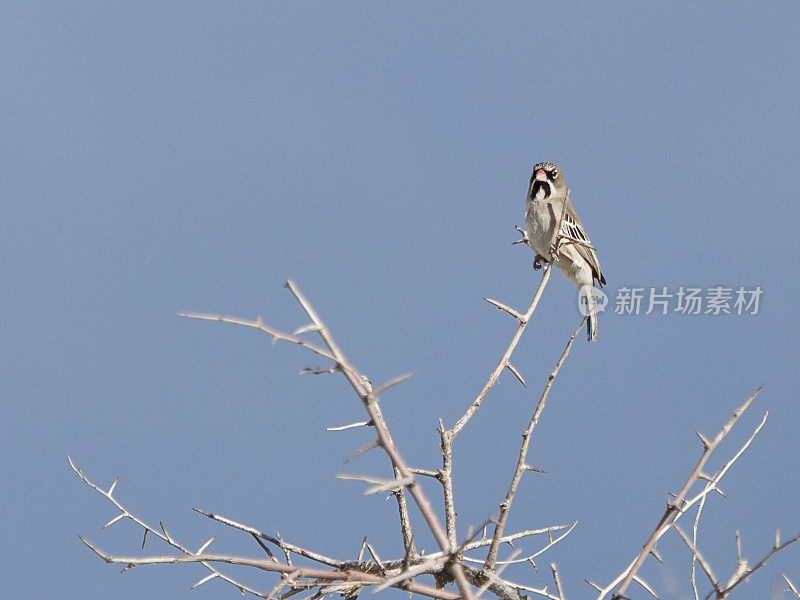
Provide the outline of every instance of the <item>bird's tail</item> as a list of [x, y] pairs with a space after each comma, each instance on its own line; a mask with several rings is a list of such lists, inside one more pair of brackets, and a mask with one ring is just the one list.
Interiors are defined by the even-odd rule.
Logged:
[[587, 340], [591, 342], [597, 340], [597, 316], [593, 285], [585, 285], [580, 288], [581, 311], [587, 318]]

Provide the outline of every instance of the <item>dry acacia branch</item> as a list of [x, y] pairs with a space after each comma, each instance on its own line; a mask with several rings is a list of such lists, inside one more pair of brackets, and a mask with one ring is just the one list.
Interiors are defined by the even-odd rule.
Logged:
[[[515, 541], [527, 537], [544, 534], [549, 534], [566, 529], [570, 532], [577, 523], [577, 521], [569, 525], [560, 525], [544, 528], [519, 532], [505, 536], [501, 539], [501, 543], [511, 544]], [[469, 552], [481, 548], [489, 546], [493, 539], [484, 535], [479, 539], [465, 543], [460, 548], [461, 552]], [[425, 555], [425, 558], [437, 558], [445, 555], [440, 551]], [[551, 538], [548, 544], [544, 549], [547, 549], [564, 537], [563, 535], [554, 540]], [[475, 563], [483, 563], [483, 560], [471, 559], [464, 558]]]
[[[456, 528], [456, 513], [452, 477], [453, 461], [452, 446], [455, 438], [479, 408], [487, 395], [497, 381], [500, 375], [510, 364], [510, 359], [539, 302], [551, 274], [552, 263], [546, 267], [539, 285], [526, 312], [521, 315], [516, 311], [496, 301], [487, 299], [491, 304], [513, 316], [518, 322], [518, 326], [503, 355], [484, 386], [475, 399], [451, 429], [445, 429], [440, 420], [439, 428], [442, 456], [442, 467], [439, 480], [442, 485], [445, 508], [445, 521], [448, 540], [451, 546], [455, 546], [457, 537]], [[523, 377], [512, 366], [509, 370], [525, 385]]]
[[523, 441], [520, 451], [515, 471], [504, 500], [500, 506], [500, 514], [496, 526], [492, 542], [484, 566], [484, 570], [491, 571], [495, 568], [500, 542], [504, 532], [511, 506], [523, 473], [527, 470], [526, 461], [531, 435], [542, 413], [553, 382], [568, 355], [576, 337], [585, 323], [585, 317], [570, 338], [555, 366], [549, 376], [532, 417], [523, 435]]
[[215, 521], [250, 534], [275, 546], [285, 552], [287, 551], [298, 555], [313, 561], [332, 567], [341, 568], [347, 561], [342, 560], [329, 557], [298, 546], [280, 539], [270, 536], [255, 528], [235, 521], [226, 517], [197, 508], [193, 508], [194, 511], [207, 517]]
[[780, 573], [781, 576], [786, 582], [793, 594], [799, 599], [800, 599], [800, 592], [790, 579], [783, 573]]
[[[712, 440], [708, 440], [697, 431], [698, 436], [703, 444], [703, 451], [699, 460], [674, 500], [670, 502], [664, 514], [641, 550], [627, 568], [609, 585], [601, 589], [597, 600], [602, 600], [619, 584], [617, 589], [611, 598], [618, 599], [625, 598], [625, 592], [637, 573], [644, 561], [654, 548], [657, 540], [665, 534], [688, 508], [716, 488], [719, 481], [728, 469], [747, 447], [763, 425], [767, 415], [763, 418], [761, 423], [738, 453], [712, 478], [705, 474], [703, 469], [711, 454], [729, 432], [738, 419], [749, 406], [761, 390], [759, 387], [734, 413]], [[691, 488], [700, 479], [710, 480], [704, 490], [688, 502], [686, 498]]]
[[[131, 513], [112, 495], [118, 481], [118, 477], [108, 490], [104, 490], [90, 480], [74, 463], [68, 455], [69, 464], [85, 483], [112, 502], [121, 512], [122, 516], [132, 521], [144, 530], [145, 540], [148, 533], [156, 536], [181, 552], [189, 558], [197, 555], [167, 534], [166, 530], [161, 523], [161, 532], [152, 527]], [[256, 595], [261, 595], [257, 591], [226, 575], [204, 560], [194, 561], [199, 562], [210, 571], [214, 578], [219, 578], [238, 588], [242, 593], [247, 592]], [[119, 561], [129, 566], [125, 568], [130, 568], [135, 565], [129, 561]], [[89, 547], [95, 550], [88, 542], [81, 538]], [[112, 522], [120, 519], [116, 518]]]
[[[334, 359], [341, 368], [344, 375], [361, 400], [375, 427], [381, 446], [389, 457], [398, 479], [408, 482], [406, 486], [413, 498], [441, 550], [450, 552], [454, 550], [429, 501], [399, 452], [390, 433], [375, 394], [363, 384], [365, 379], [351, 367], [325, 324], [308, 301], [292, 281], [287, 281], [286, 286], [295, 297], [315, 326], [316, 330], [329, 350]], [[451, 567], [452, 574], [465, 600], [472, 600], [472, 591], [459, 563], [453, 563]], [[404, 528], [404, 545], [408, 554], [415, 552], [413, 548], [413, 538], [408, 539]]]
[[[70, 464], [84, 482], [114, 503], [124, 516], [180, 551], [184, 555], [135, 557], [114, 556], [104, 552], [85, 539], [80, 538], [92, 551], [109, 563], [124, 564], [128, 568], [148, 564], [201, 563], [212, 572], [196, 583], [194, 588], [216, 578], [221, 578], [242, 591], [264, 598], [273, 597], [276, 588], [281, 589], [287, 586], [294, 590], [308, 589], [319, 586], [321, 582], [341, 581], [349, 585], [356, 583], [362, 586], [382, 584], [385, 578], [380, 573], [397, 572], [405, 565], [401, 560], [381, 563], [374, 551], [370, 548], [374, 561], [357, 566], [352, 562], [331, 558], [287, 542], [278, 536], [272, 537], [254, 528], [200, 509], [195, 511], [216, 521], [250, 534], [255, 538], [269, 542], [282, 550], [288, 556], [285, 563], [276, 560], [263, 543], [262, 547], [268, 554], [270, 559], [258, 559], [247, 557], [203, 553], [214, 538], [204, 543], [196, 553], [175, 541], [162, 524], [159, 530], [146, 524], [131, 513], [112, 495], [114, 484], [106, 491], [95, 484], [70, 460]], [[252, 567], [278, 573], [296, 582], [289, 584], [281, 582], [269, 592], [265, 593], [244, 585], [221, 572], [210, 563], [219, 562]], [[455, 600], [460, 595], [412, 582], [400, 581], [392, 586], [441, 600]], [[334, 568], [330, 570], [316, 569], [292, 565], [288, 557], [292, 553]], [[427, 563], [420, 573], [436, 573], [450, 557], [426, 558]]]
[[[700, 516], [704, 507], [707, 496], [703, 496], [699, 504], [697, 509], [693, 526], [692, 545], [696, 548]], [[697, 558], [693, 553], [691, 564], [691, 574], [690, 579], [695, 600], [699, 600], [699, 595], [696, 580], [696, 570]]]
[[285, 341], [299, 345], [309, 350], [314, 353], [327, 358], [336, 362], [336, 360], [331, 353], [295, 335], [285, 333], [277, 330], [264, 324], [260, 317], [255, 320], [250, 320], [211, 314], [195, 313], [178, 313], [178, 316], [189, 318], [222, 322], [259, 329], [272, 337], [273, 343], [277, 341]]
[[559, 598], [548, 591], [547, 587], [541, 588], [537, 588], [501, 579], [494, 573], [487, 574], [483, 569], [477, 569], [465, 565], [465, 572], [470, 581], [475, 585], [481, 586], [491, 582], [487, 589], [502, 600], [526, 600], [527, 596], [522, 593], [527, 592], [532, 593], [550, 600], [559, 600]]
[[[335, 363], [334, 370], [342, 372], [361, 399], [371, 417], [369, 423], [376, 427], [380, 444], [391, 443], [391, 448], [384, 448], [392, 461], [396, 479], [407, 479], [406, 475], [410, 474], [403, 473], [396, 460], [399, 456], [389, 433], [377, 402], [376, 396], [366, 383], [367, 379], [349, 364], [322, 320], [293, 282], [289, 281], [285, 285], [292, 293], [311, 320], [311, 324], [292, 334], [284, 333], [264, 324], [260, 318], [255, 321], [214, 315], [191, 313], [181, 313], [186, 317], [218, 321], [257, 328], [271, 336], [273, 341], [284, 340], [300, 345], [319, 355], [327, 357]], [[416, 555], [405, 496], [405, 491], [401, 490], [396, 495], [398, 502], [404, 546], [409, 557]], [[318, 333], [327, 347], [325, 350], [298, 337], [298, 333], [313, 331]], [[410, 373], [389, 381], [378, 389], [386, 389], [408, 378]], [[426, 511], [421, 509], [430, 526], [430, 517], [436, 518], [432, 511]], [[420, 495], [421, 491], [414, 490]], [[443, 537], [436, 540], [442, 541]]]
[[696, 547], [695, 542], [694, 544], [676, 523], [674, 528], [686, 545], [692, 554], [693, 558], [698, 562], [708, 578], [715, 591], [719, 593], [722, 588], [709, 563]]
[[553, 577], [557, 592], [559, 600], [566, 600], [563, 590], [561, 581], [560, 576], [555, 563], [551, 563], [551, 572]]
[[[533, 559], [541, 555], [569, 535], [577, 524], [577, 520], [562, 534], [556, 538], [550, 537], [549, 543], [537, 551], [523, 558], [517, 559], [516, 560], [508, 559], [501, 561], [495, 561], [495, 565], [504, 565], [517, 563], [530, 562], [536, 569]], [[472, 559], [468, 559], [473, 562], [485, 562], [483, 561], [476, 561]], [[501, 538], [502, 542], [505, 538]]]
[[[717, 598], [721, 600], [727, 597], [734, 588], [744, 581], [759, 569], [764, 566], [771, 557], [782, 550], [800, 540], [800, 534], [799, 534], [780, 544], [780, 539], [777, 533], [776, 538], [772, 548], [752, 567], [748, 567], [747, 561], [741, 558], [741, 552], [739, 548], [739, 559], [736, 571], [730, 578], [722, 590], [718, 593]], [[707, 598], [711, 596], [710, 593]]]
[[720, 582], [714, 574], [711, 566], [684, 532], [675, 524], [675, 529], [685, 544], [704, 571], [712, 584], [713, 590], [706, 595], [706, 599], [713, 597], [717, 600], [723, 600], [729, 596], [733, 589], [759, 569], [775, 554], [792, 544], [800, 540], [800, 534], [782, 543], [777, 532], [773, 546], [757, 564], [750, 568], [747, 560], [743, 558], [741, 550], [741, 541], [738, 532], [736, 536], [737, 558], [737, 566], [735, 571], [724, 585]]
[[[548, 263], [533, 299], [526, 312], [521, 316], [510, 309], [506, 310], [518, 319], [519, 323], [517, 328], [503, 355], [481, 391], [465, 412], [448, 432], [448, 437], [452, 441], [464, 427], [481, 405], [487, 394], [495, 384], [500, 375], [507, 365], [523, 333], [539, 302], [550, 276], [552, 268], [552, 263]], [[494, 305], [499, 307], [499, 303], [493, 301]]]
[[[290, 575], [292, 579], [309, 579], [314, 580], [312, 587], [323, 581], [358, 583], [365, 585], [376, 585], [383, 581], [379, 575], [358, 571], [353, 569], [343, 570], [327, 570], [292, 566], [269, 559], [257, 559], [240, 556], [210, 554], [163, 556], [135, 557], [114, 556], [106, 553], [83, 538], [80, 538], [92, 551], [108, 563], [137, 566], [151, 564], [202, 563], [220, 562], [251, 567], [266, 571]], [[460, 595], [413, 582], [404, 582], [395, 586], [410, 592], [442, 600], [457, 600]], [[242, 587], [246, 592], [267, 599], [268, 594]]]

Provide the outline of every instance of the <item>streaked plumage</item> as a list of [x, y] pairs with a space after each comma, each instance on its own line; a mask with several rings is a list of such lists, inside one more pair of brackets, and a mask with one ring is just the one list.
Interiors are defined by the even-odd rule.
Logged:
[[[537, 257], [549, 261], [558, 239], [558, 250], [555, 254], [554, 264], [578, 287], [586, 305], [589, 318], [587, 325], [587, 336], [590, 341], [596, 340], [597, 330], [597, 320], [593, 290], [595, 280], [601, 288], [606, 283], [595, 252], [583, 226], [572, 207], [562, 171], [554, 163], [545, 162], [535, 165], [530, 181], [526, 201], [526, 231], [530, 246], [537, 252]], [[558, 235], [555, 229], [560, 226]]]

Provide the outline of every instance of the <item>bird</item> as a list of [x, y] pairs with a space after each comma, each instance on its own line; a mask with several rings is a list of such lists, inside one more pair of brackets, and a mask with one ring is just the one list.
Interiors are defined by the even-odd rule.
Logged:
[[540, 269], [543, 263], [553, 262], [578, 289], [583, 304], [586, 308], [588, 341], [597, 341], [597, 318], [594, 294], [594, 281], [601, 287], [606, 284], [594, 249], [586, 232], [571, 203], [563, 172], [558, 166], [550, 162], [540, 162], [534, 166], [526, 197], [525, 234], [529, 245], [536, 253], [534, 268]]

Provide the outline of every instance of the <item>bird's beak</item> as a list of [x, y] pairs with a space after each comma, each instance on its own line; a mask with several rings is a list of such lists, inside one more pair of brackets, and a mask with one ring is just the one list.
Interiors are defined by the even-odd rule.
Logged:
[[544, 170], [543, 169], [539, 169], [535, 174], [535, 180], [540, 181], [545, 181], [547, 180], [547, 176]]

